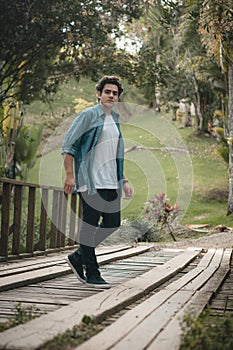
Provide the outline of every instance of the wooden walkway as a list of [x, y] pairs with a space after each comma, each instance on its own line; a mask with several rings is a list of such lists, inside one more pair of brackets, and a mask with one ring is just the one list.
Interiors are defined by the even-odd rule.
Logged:
[[85, 342], [77, 348], [83, 350], [106, 349], [123, 350], [131, 347], [135, 350], [151, 349], [168, 350], [179, 349], [180, 341], [180, 322], [185, 313], [192, 311], [197, 317], [209, 302], [211, 298], [225, 279], [230, 269], [231, 249], [210, 249], [205, 251], [200, 248], [176, 249], [167, 249], [155, 250], [153, 246], [143, 245], [132, 246], [101, 247], [97, 250], [103, 276], [113, 287], [108, 290], [98, 290], [84, 286], [75, 277], [65, 261], [65, 253], [48, 257], [32, 258], [6, 264], [1, 263], [0, 282], [0, 321], [12, 317], [15, 304], [20, 302], [23, 307], [33, 305], [40, 309], [41, 316], [26, 323], [7, 330], [0, 334], [0, 349], [13, 349], [22, 350], [43, 349], [43, 345], [56, 336], [81, 323], [84, 315], [88, 315], [98, 323], [121, 310], [125, 310], [114, 322], [102, 331]]

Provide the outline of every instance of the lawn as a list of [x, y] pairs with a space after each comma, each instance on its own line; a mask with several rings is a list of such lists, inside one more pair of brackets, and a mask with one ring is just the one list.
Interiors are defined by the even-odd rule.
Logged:
[[[128, 86], [126, 94], [129, 98], [130, 104], [126, 99], [118, 106], [122, 116], [122, 131], [125, 141], [126, 150], [125, 173], [132, 183], [134, 190], [134, 196], [131, 201], [122, 200], [123, 218], [133, 219], [141, 217], [143, 213], [144, 204], [147, 200], [160, 193], [165, 192], [171, 203], [177, 203], [181, 207], [180, 218], [180, 224], [207, 223], [213, 226], [220, 225], [232, 226], [232, 216], [226, 217], [228, 184], [228, 173], [227, 164], [215, 153], [216, 142], [214, 138], [205, 136], [199, 137], [194, 136], [194, 128], [179, 129], [180, 122], [172, 123], [169, 114], [164, 117], [136, 103], [132, 103], [134, 94]], [[50, 106], [54, 112], [49, 112], [48, 106], [42, 105], [35, 103], [27, 111], [26, 115], [34, 118], [40, 114], [48, 123], [52, 120], [60, 117], [59, 122], [53, 132], [59, 136], [54, 144], [54, 138], [47, 139], [47, 150], [49, 143], [53, 145], [53, 150], [39, 158], [29, 177], [29, 181], [33, 182], [61, 186], [64, 174], [60, 152], [61, 141], [67, 128], [67, 118], [74, 115], [74, 111], [82, 108], [87, 103], [95, 102], [95, 95], [91, 92], [94, 84], [89, 82], [80, 84], [73, 82], [64, 86]], [[137, 145], [138, 149], [134, 149]]]

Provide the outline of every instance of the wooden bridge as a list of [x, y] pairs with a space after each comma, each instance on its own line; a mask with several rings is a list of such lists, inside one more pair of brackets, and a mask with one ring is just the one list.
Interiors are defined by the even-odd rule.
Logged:
[[[205, 250], [200, 247], [191, 247], [187, 249], [157, 249], [156, 245], [138, 244], [133, 245], [101, 246], [97, 247], [97, 254], [103, 277], [113, 286], [108, 290], [91, 288], [80, 283], [71, 271], [65, 260], [66, 253], [75, 248], [74, 231], [79, 226], [74, 214], [77, 207], [74, 196], [67, 200], [73, 211], [69, 210], [67, 204], [63, 202], [65, 197], [61, 189], [51, 188], [40, 188], [35, 185], [23, 184], [27, 188], [25, 198], [28, 208], [25, 246], [20, 241], [20, 228], [22, 228], [22, 207], [19, 202], [23, 194], [22, 184], [8, 179], [3, 185], [1, 230], [0, 285], [0, 322], [7, 322], [15, 317], [15, 308], [19, 305], [24, 310], [30, 309], [37, 317], [27, 322], [8, 329], [0, 334], [0, 349], [15, 349], [20, 350], [47, 349], [46, 344], [57, 336], [82, 323], [84, 316], [100, 327], [102, 331], [72, 348], [81, 350], [104, 349], [124, 350], [131, 347], [135, 350], [174, 350], [180, 347], [181, 322], [185, 314], [190, 312], [197, 317], [211, 300], [215, 300], [220, 288], [231, 275], [231, 263], [232, 249], [209, 249]], [[39, 227], [37, 235], [30, 233], [29, 223], [33, 221], [37, 206], [39, 209]], [[52, 204], [52, 215], [58, 227], [49, 221], [48, 226], [46, 208], [50, 199]], [[222, 301], [218, 307], [226, 310], [233, 301], [232, 295], [227, 295], [227, 300]], [[35, 194], [38, 189], [42, 194], [38, 207]]]

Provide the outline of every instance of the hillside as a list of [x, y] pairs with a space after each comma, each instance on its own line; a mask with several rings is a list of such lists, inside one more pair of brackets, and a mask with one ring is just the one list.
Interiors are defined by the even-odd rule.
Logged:
[[[180, 129], [181, 121], [172, 123], [169, 113], [165, 117], [143, 107], [143, 98], [133, 89], [126, 84], [123, 103], [121, 105], [121, 114], [123, 115], [122, 130], [126, 143], [126, 148], [139, 145], [139, 150], [134, 149], [126, 154], [126, 172], [134, 188], [134, 197], [131, 202], [123, 204], [123, 218], [133, 219], [140, 218], [143, 212], [144, 204], [147, 200], [157, 194], [165, 192], [170, 199], [171, 204], [176, 202], [183, 208], [181, 224], [210, 224], [210, 228], [219, 225], [232, 226], [232, 217], [226, 217], [228, 186], [227, 166], [216, 153], [216, 139], [208, 136], [194, 137], [193, 128]], [[96, 103], [96, 99], [94, 87], [95, 83], [83, 80], [79, 84], [73, 81], [68, 82], [62, 87], [52, 103], [34, 102], [27, 110], [25, 114], [25, 122], [45, 122], [45, 129], [44, 138], [39, 151], [42, 156], [30, 173], [29, 180], [33, 182], [44, 181], [45, 177], [50, 184], [62, 185], [62, 165], [60, 150], [62, 139], [71, 121], [78, 112], [89, 105]], [[168, 147], [182, 149], [178, 152], [168, 151]], [[51, 150], [48, 145], [55, 151], [45, 156], [44, 154]], [[46, 171], [49, 164], [51, 170]], [[46, 176], [41, 176], [44, 171]], [[55, 175], [59, 174], [59, 180]]]

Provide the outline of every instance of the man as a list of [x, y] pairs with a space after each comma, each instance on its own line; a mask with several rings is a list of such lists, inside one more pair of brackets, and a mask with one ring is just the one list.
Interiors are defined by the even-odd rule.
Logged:
[[[64, 159], [65, 176], [64, 183], [64, 192], [70, 194], [77, 190], [80, 197], [82, 208], [82, 221], [79, 234], [79, 248], [67, 257], [67, 261], [79, 280], [87, 285], [102, 288], [109, 288], [110, 286], [101, 276], [95, 253], [95, 247], [105, 238], [117, 229], [120, 225], [120, 201], [122, 189], [126, 198], [131, 198], [132, 194], [132, 190], [128, 181], [123, 174], [124, 152], [124, 146], [119, 124], [118, 115], [113, 109], [119, 98], [123, 90], [118, 78], [111, 76], [104, 76], [98, 83], [96, 87], [98, 99], [98, 104], [93, 107], [86, 109], [78, 115], [70, 127], [64, 139], [62, 147], [62, 152]], [[86, 277], [84, 274], [83, 265], [86, 269]]]

